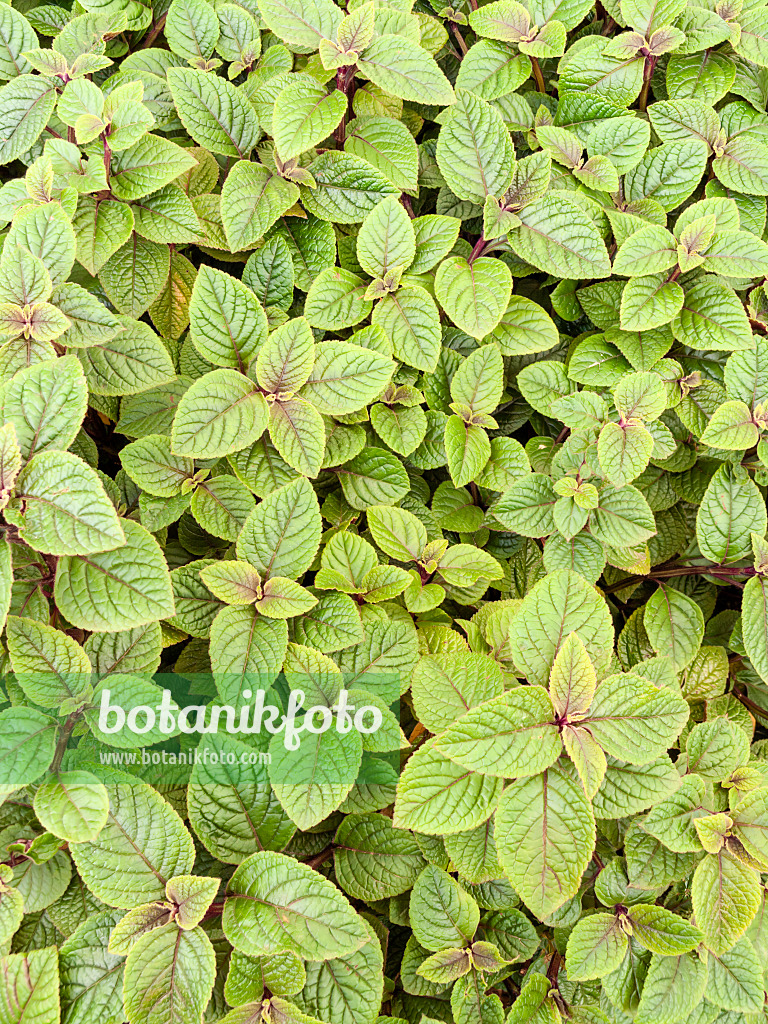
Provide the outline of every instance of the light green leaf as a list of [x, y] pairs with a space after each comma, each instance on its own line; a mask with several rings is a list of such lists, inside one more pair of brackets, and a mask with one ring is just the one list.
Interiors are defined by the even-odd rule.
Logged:
[[653, 648], [658, 654], [670, 657], [677, 670], [685, 667], [694, 657], [700, 646], [704, 630], [704, 619], [700, 608], [692, 599], [680, 591], [660, 585], [646, 605], [644, 615], [644, 625]]
[[701, 437], [703, 443], [721, 449], [743, 451], [754, 446], [759, 439], [759, 428], [753, 421], [752, 410], [742, 401], [727, 401], [716, 409]]
[[411, 829], [431, 835], [446, 835], [468, 830], [486, 821], [494, 811], [503, 787], [501, 780], [468, 771], [445, 757], [436, 749], [431, 739], [418, 748], [405, 764], [398, 782], [393, 822], [396, 828]]
[[[595, 827], [591, 806], [580, 785], [556, 769], [550, 768], [542, 774], [511, 784], [502, 795], [496, 818], [496, 839], [500, 861], [509, 879], [526, 906], [539, 917], [547, 917], [576, 893], [583, 873], [591, 858], [595, 840]], [[567, 842], [560, 844], [549, 840], [554, 835], [568, 836]]]
[[364, 55], [358, 61], [359, 70], [384, 91], [406, 100], [442, 105], [452, 104], [455, 98], [451, 85], [432, 57], [416, 43], [404, 36], [382, 35], [366, 48]]
[[357, 257], [361, 267], [373, 278], [383, 277], [389, 271], [397, 267], [408, 268], [413, 262], [416, 250], [414, 230], [405, 209], [395, 197], [387, 197], [367, 215], [360, 228], [357, 239]]
[[17, 477], [15, 495], [5, 514], [15, 522], [26, 542], [36, 549], [55, 555], [85, 554], [117, 548], [124, 543], [124, 535], [114, 507], [94, 470], [73, 454], [49, 451], [37, 453]]
[[0, 164], [7, 164], [26, 153], [34, 144], [44, 129], [53, 111], [57, 99], [51, 78], [22, 74], [15, 77], [0, 89]]
[[80, 842], [94, 840], [108, 820], [109, 797], [105, 786], [90, 772], [77, 770], [53, 775], [43, 782], [35, 794], [35, 813], [46, 830], [69, 842]]
[[589, 731], [606, 752], [631, 764], [644, 765], [663, 755], [674, 742], [688, 718], [689, 709], [686, 701], [671, 689], [660, 687], [633, 674], [610, 676], [602, 682], [597, 690], [590, 709], [583, 720]]
[[514, 151], [509, 133], [498, 110], [476, 94], [460, 88], [447, 123], [441, 128], [438, 138], [436, 157], [441, 173], [453, 193], [461, 199], [482, 205], [487, 195], [502, 196], [509, 184]]
[[209, 1001], [215, 980], [216, 964], [214, 949], [209, 938], [202, 929], [180, 930], [174, 922], [141, 935], [132, 948], [126, 961], [124, 987], [125, 1010], [130, 1024], [196, 1024]]
[[514, 778], [538, 774], [553, 764], [562, 751], [562, 744], [555, 720], [556, 714], [548, 695], [542, 687], [530, 686], [510, 691], [470, 710], [450, 726], [437, 741], [437, 750], [467, 769], [495, 776]]
[[557, 570], [535, 584], [526, 596], [510, 627], [510, 647], [515, 665], [530, 682], [543, 686], [547, 684], [554, 660], [566, 637], [572, 632], [577, 632], [594, 664], [601, 664], [612, 647], [612, 626], [607, 606], [604, 601], [578, 573], [568, 570]]
[[100, 899], [112, 906], [128, 908], [142, 903], [165, 898], [165, 883], [176, 875], [190, 873], [194, 857], [194, 849], [191, 837], [177, 814], [155, 790], [138, 780], [108, 784], [109, 814], [106, 823], [94, 839], [70, 844], [70, 851], [78, 871], [89, 889]]
[[435, 294], [451, 320], [462, 330], [480, 340], [496, 327], [507, 308], [512, 287], [511, 275], [505, 264], [498, 260], [482, 256], [471, 263], [461, 257], [450, 257], [439, 266], [435, 281]]
[[342, 120], [347, 110], [347, 98], [342, 91], [337, 89], [328, 94], [320, 84], [310, 85], [301, 78], [290, 79], [275, 101], [272, 120], [275, 145], [282, 160], [292, 160], [330, 136]]
[[760, 901], [760, 889], [759, 876], [755, 870], [721, 850], [719, 854], [705, 856], [697, 867], [693, 877], [692, 888], [693, 909], [699, 926], [704, 935], [704, 943], [715, 955], [721, 955], [731, 949], [744, 933], [757, 912]]
[[243, 160], [237, 162], [230, 171], [222, 188], [221, 197], [221, 217], [229, 247], [234, 252], [252, 247], [263, 238], [269, 228], [296, 203], [299, 197], [298, 187], [292, 182], [284, 180], [261, 165]]
[[424, 288], [417, 285], [400, 288], [397, 292], [387, 295], [375, 304], [371, 322], [382, 329], [391, 342], [395, 357], [409, 366], [429, 372], [435, 371], [441, 348], [441, 334], [439, 312], [434, 300]]
[[256, 390], [253, 382], [237, 371], [230, 369], [218, 369], [205, 374], [192, 384], [179, 401], [171, 432], [171, 447], [174, 454], [206, 458], [212, 458], [243, 449], [262, 434], [267, 424], [268, 410], [264, 397]]
[[610, 277], [610, 261], [603, 241], [597, 229], [587, 213], [564, 193], [551, 193], [520, 210], [521, 226], [509, 235], [509, 242], [519, 257], [543, 271], [565, 279], [600, 278]]
[[57, 605], [70, 622], [88, 630], [118, 630], [132, 628], [151, 621], [168, 617], [174, 613], [171, 583], [166, 563], [159, 545], [143, 527], [129, 520], [123, 520], [126, 544], [107, 552], [82, 556], [70, 555], [62, 557], [58, 563], [54, 592]]
[[219, 76], [192, 68], [173, 67], [168, 69], [167, 78], [179, 118], [194, 140], [211, 152], [230, 157], [246, 158], [259, 138], [259, 131], [249, 103], [240, 90]]
[[335, 886], [312, 868], [282, 854], [264, 852], [255, 854], [242, 863], [230, 880], [222, 924], [226, 936], [235, 947], [252, 956], [265, 955], [290, 949], [309, 961], [320, 961], [350, 954], [368, 942], [368, 934], [362, 922], [347, 900]]

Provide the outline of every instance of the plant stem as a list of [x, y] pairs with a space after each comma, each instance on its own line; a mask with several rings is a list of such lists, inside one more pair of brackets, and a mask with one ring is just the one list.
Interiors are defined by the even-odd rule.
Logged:
[[534, 77], [538, 91], [546, 95], [546, 86], [538, 59], [534, 56], [530, 56]]
[[611, 594], [639, 583], [694, 575], [711, 575], [726, 581], [737, 583], [734, 577], [741, 575], [752, 576], [756, 574], [754, 568], [744, 567], [737, 568], [733, 567], [716, 565], [712, 566], [681, 566], [658, 570], [644, 575], [640, 574], [630, 576], [603, 589], [603, 594]]
[[484, 234], [481, 233], [469, 257], [468, 262], [471, 265], [483, 252], [487, 244]]
[[459, 30], [458, 25], [454, 22], [450, 22], [450, 28], [453, 35], [461, 52], [462, 57], [468, 53], [468, 48], [464, 39]]
[[[347, 98], [349, 108], [350, 96], [350, 87], [354, 81], [354, 77], [356, 65], [349, 67], [342, 67], [338, 69], [336, 77], [336, 86]], [[336, 141], [336, 146], [338, 150], [343, 149], [345, 140], [348, 111], [347, 109], [340, 123], [334, 131], [334, 137]]]
[[731, 693], [739, 702], [755, 715], [767, 721], [768, 721], [768, 710], [762, 708], [745, 695], [736, 690], [732, 690]]
[[50, 771], [53, 775], [59, 770], [68, 745], [69, 740], [80, 717], [81, 712], [77, 711], [69, 715], [62, 726], [55, 750], [53, 759], [50, 767]]
[[639, 110], [645, 113], [647, 106], [651, 81], [656, 64], [657, 58], [649, 55], [645, 60], [643, 86], [639, 98]]
[[334, 846], [330, 844], [318, 854], [303, 862], [314, 869], [316, 869], [323, 863], [332, 857], [334, 852]]
[[152, 27], [146, 38], [142, 42], [140, 48], [148, 48], [152, 46], [159, 34], [163, 31], [167, 15], [165, 12]]
[[111, 162], [111, 151], [108, 140], [106, 131], [101, 134], [103, 146], [103, 160], [107, 185], [109, 187], [110, 170]]

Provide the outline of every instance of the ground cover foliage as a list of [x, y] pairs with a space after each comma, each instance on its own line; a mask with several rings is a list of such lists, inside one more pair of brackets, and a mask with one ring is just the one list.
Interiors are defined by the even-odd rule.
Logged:
[[[0, 4], [0, 217], [4, 226], [0, 273], [0, 604], [5, 702], [0, 713], [0, 1024], [558, 1024], [754, 1024], [765, 1019], [768, 844], [768, 440], [768, 244], [768, 15], [763, 4], [731, 0], [500, 0], [482, 5], [304, 0], [87, 1], [68, 5]], [[129, 752], [166, 738], [156, 731], [120, 742], [100, 728], [97, 707], [105, 689], [124, 705], [159, 703], [163, 680], [206, 679], [197, 700], [236, 703], [249, 683], [301, 682], [310, 703], [337, 707], [342, 689], [381, 710], [382, 729], [304, 735], [301, 785], [269, 735], [177, 736], [177, 747], [223, 757], [191, 768], [102, 764], [99, 751]], [[397, 682], [399, 717], [384, 698], [383, 679]]]

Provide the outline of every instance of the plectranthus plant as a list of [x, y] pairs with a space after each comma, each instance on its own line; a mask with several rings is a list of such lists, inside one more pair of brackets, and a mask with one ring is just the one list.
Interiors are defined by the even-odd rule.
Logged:
[[759, 1024], [766, 1021], [768, 832], [768, 243], [768, 8], [759, 0], [458, 0], [92, 0], [0, 3], [0, 659], [0, 1024]]

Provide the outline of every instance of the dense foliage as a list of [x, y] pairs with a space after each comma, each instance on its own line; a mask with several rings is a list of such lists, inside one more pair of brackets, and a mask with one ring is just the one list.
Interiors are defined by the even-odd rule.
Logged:
[[[765, 492], [768, 481], [768, 244], [768, 11], [759, 0], [506, 0], [444, 7], [438, 0], [236, 0], [78, 0], [69, 6], [23, 0], [0, 6], [0, 222], [4, 226], [0, 264], [0, 601], [4, 695], [0, 724], [0, 1024], [440, 1024], [756, 1024], [764, 1020], [768, 951], [768, 549]], [[99, 707], [161, 706], [162, 692], [238, 707], [259, 684], [282, 709], [298, 687], [308, 707], [370, 706], [381, 728], [305, 732], [290, 758], [280, 735], [147, 729], [127, 737], [106, 728]]]

